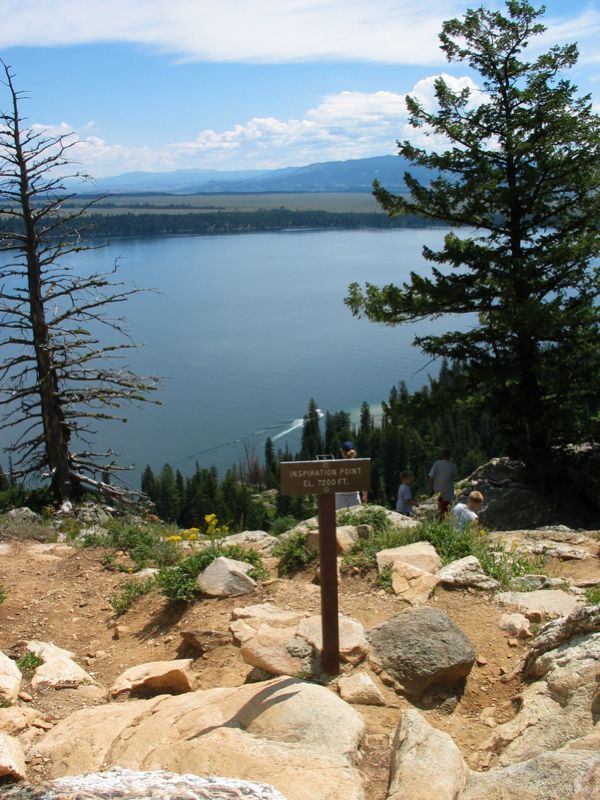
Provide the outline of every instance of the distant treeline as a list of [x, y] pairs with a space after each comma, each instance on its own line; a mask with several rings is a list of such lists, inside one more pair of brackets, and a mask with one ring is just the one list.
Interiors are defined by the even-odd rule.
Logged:
[[[73, 229], [84, 229], [87, 235], [95, 237], [158, 235], [179, 234], [219, 234], [298, 229], [359, 229], [363, 228], [380, 229], [415, 228], [434, 225], [431, 221], [415, 215], [403, 215], [392, 218], [383, 213], [371, 212], [333, 212], [314, 210], [261, 209], [253, 211], [223, 211], [179, 213], [138, 213], [104, 214], [90, 213], [71, 222]], [[0, 233], [20, 231], [18, 220], [0, 219]], [[52, 225], [52, 219], [47, 219], [48, 226]]]
[[[439, 376], [411, 394], [403, 383], [391, 389], [387, 401], [382, 403], [382, 417], [374, 417], [368, 403], [363, 403], [358, 424], [354, 424], [346, 411], [328, 412], [321, 420], [315, 399], [311, 399], [305, 416], [300, 452], [292, 453], [288, 449], [276, 452], [272, 440], [267, 440], [263, 458], [248, 452], [244, 461], [220, 480], [215, 469], [197, 468], [189, 479], [166, 463], [157, 475], [147, 466], [140, 487], [154, 501], [157, 512], [163, 519], [202, 528], [204, 515], [214, 513], [234, 531], [242, 527], [279, 528], [281, 519], [300, 519], [314, 513], [314, 499], [310, 497], [290, 497], [279, 494], [279, 462], [298, 459], [309, 460], [322, 453], [332, 453], [337, 459], [342, 441], [350, 439], [354, 442], [359, 456], [371, 459], [371, 483], [369, 501], [394, 508], [401, 470], [411, 470], [415, 477], [414, 494], [426, 491], [428, 470], [446, 446], [451, 449], [461, 477], [465, 477], [489, 458], [503, 453], [503, 443], [488, 412], [478, 405], [466, 382], [463, 370], [458, 366], [443, 364]], [[277, 490], [270, 508], [265, 506], [256, 493], [266, 489]]]

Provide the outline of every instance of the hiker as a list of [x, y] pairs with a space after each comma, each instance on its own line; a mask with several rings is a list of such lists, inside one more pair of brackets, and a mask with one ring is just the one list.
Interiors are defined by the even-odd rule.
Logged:
[[462, 503], [457, 503], [452, 509], [449, 515], [449, 519], [452, 525], [457, 528], [464, 528], [469, 526], [473, 528], [477, 528], [479, 520], [478, 514], [484, 499], [483, 495], [478, 491], [475, 490], [470, 492], [466, 504]]
[[414, 478], [411, 472], [407, 471], [400, 472], [400, 478], [401, 482], [397, 494], [396, 511], [407, 516], [412, 516], [414, 503], [413, 499], [411, 486], [413, 482]]
[[429, 490], [431, 494], [439, 491], [438, 500], [438, 516], [441, 520], [444, 518], [454, 500], [454, 482], [457, 476], [457, 469], [456, 464], [450, 461], [451, 453], [450, 449], [444, 449], [442, 453], [442, 458], [434, 462], [429, 472], [428, 479]]
[[[336, 511], [343, 508], [347, 508], [359, 505], [363, 502], [366, 502], [367, 492], [362, 492], [362, 499], [359, 491], [351, 492], [335, 493], [335, 507]], [[340, 452], [342, 458], [356, 458], [357, 453], [353, 442], [348, 440], [341, 443]]]

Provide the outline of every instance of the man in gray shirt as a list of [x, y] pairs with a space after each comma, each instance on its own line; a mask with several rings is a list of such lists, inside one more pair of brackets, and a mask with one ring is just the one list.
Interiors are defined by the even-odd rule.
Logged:
[[454, 482], [457, 476], [457, 469], [456, 464], [450, 461], [451, 453], [450, 449], [445, 449], [442, 453], [442, 458], [434, 462], [429, 472], [428, 481], [430, 493], [439, 492], [438, 497], [438, 515], [440, 519], [443, 519], [448, 511], [454, 499]]

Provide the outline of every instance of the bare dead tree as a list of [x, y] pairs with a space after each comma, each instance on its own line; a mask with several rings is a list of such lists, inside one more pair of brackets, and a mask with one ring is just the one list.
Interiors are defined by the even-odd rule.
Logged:
[[[112, 499], [127, 499], [132, 494], [105, 479], [119, 470], [112, 451], [97, 452], [90, 446], [98, 420], [125, 420], [119, 411], [123, 404], [144, 402], [159, 383], [155, 377], [142, 378], [123, 366], [112, 365], [114, 359], [124, 359], [125, 351], [136, 346], [129, 338], [123, 317], [110, 317], [111, 310], [140, 290], [116, 281], [117, 263], [111, 272], [79, 275], [70, 262], [70, 255], [94, 247], [83, 240], [85, 215], [92, 203], [64, 205], [76, 196], [65, 188], [74, 179], [88, 177], [74, 171], [68, 152], [77, 140], [71, 135], [52, 135], [26, 126], [18, 108], [24, 94], [15, 89], [11, 68], [2, 62], [9, 101], [9, 110], [0, 112], [0, 355], [0, 428], [14, 431], [14, 440], [9, 449], [16, 477], [48, 476], [57, 503], [68, 506], [88, 489]], [[104, 326], [119, 334], [118, 345], [112, 332], [104, 344], [99, 337]]]

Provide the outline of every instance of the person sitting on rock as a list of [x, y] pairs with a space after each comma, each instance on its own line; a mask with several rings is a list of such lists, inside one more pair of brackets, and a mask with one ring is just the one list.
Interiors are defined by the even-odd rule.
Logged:
[[480, 511], [484, 498], [480, 491], [470, 491], [466, 504], [462, 503], [458, 503], [452, 508], [449, 516], [449, 520], [454, 527], [460, 529], [469, 526], [476, 529], [479, 521], [478, 512]]

